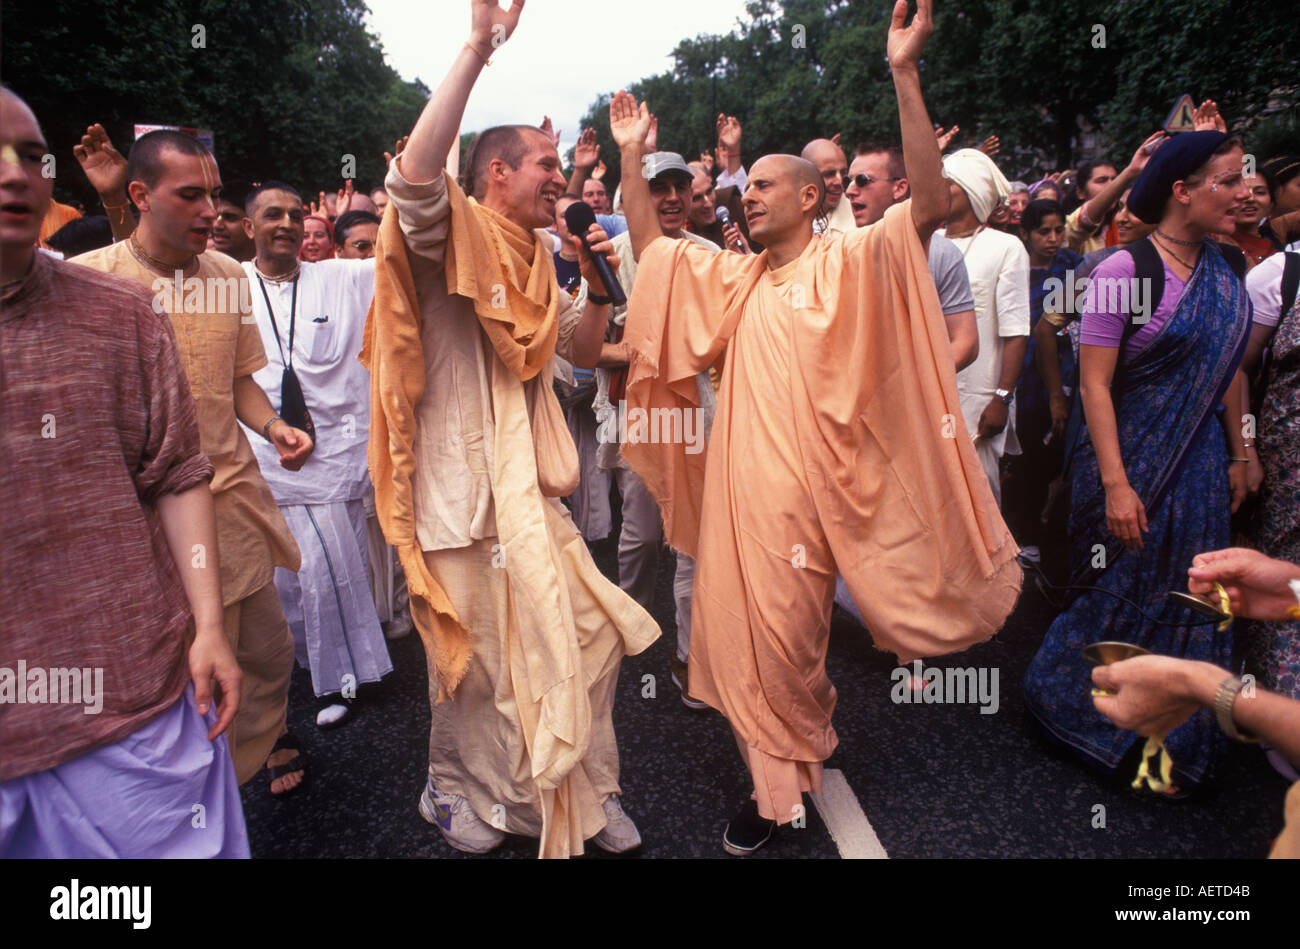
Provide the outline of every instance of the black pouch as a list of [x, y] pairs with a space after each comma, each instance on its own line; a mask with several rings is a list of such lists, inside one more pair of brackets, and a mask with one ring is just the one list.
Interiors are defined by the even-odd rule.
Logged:
[[312, 438], [313, 444], [317, 444], [317, 433], [297, 376], [292, 367], [286, 367], [282, 375], [281, 392], [282, 402], [279, 414], [287, 424], [306, 432]]
[[313, 441], [313, 445], [317, 445], [317, 433], [298, 378], [292, 366], [293, 347], [296, 318], [297, 274], [293, 281], [289, 335], [289, 350], [286, 358], [281, 341], [275, 314], [264, 284], [259, 275], [258, 280], [262, 290], [282, 360], [287, 365], [282, 374], [280, 418], [288, 425], [306, 432]]

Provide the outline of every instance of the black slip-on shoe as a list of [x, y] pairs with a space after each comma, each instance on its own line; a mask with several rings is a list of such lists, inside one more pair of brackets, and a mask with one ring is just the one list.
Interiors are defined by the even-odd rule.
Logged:
[[756, 851], [770, 840], [777, 826], [777, 821], [762, 818], [759, 814], [756, 800], [750, 799], [745, 804], [738, 815], [728, 824], [723, 837], [723, 848], [729, 855], [746, 856]]

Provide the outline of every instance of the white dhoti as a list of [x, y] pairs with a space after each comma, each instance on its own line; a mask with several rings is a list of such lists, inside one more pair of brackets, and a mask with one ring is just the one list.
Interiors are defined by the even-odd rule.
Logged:
[[317, 697], [352, 689], [361, 684], [376, 682], [393, 669], [373, 598], [368, 553], [369, 543], [364, 502], [360, 500], [310, 505], [283, 505], [279, 506], [302, 552], [302, 565], [297, 574], [279, 567], [274, 580], [294, 639], [297, 663], [310, 669]]

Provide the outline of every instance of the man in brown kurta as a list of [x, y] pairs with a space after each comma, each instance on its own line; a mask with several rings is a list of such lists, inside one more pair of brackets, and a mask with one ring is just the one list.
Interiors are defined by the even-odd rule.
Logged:
[[[938, 150], [921, 96], [916, 64], [930, 29], [930, 3], [921, 0], [913, 24], [904, 30], [906, 4], [896, 6], [888, 43], [914, 197], [875, 225], [841, 236], [813, 237], [813, 221], [823, 202], [823, 179], [811, 163], [792, 156], [769, 156], [752, 165], [744, 202], [752, 234], [768, 248], [761, 256], [717, 255], [657, 235], [644, 179], [625, 174], [622, 190], [639, 271], [624, 338], [632, 353], [625, 455], [660, 502], [669, 543], [697, 558], [689, 670], [692, 694], [726, 714], [754, 781], [755, 795], [728, 827], [723, 847], [735, 855], [749, 853], [766, 843], [775, 827], [801, 815], [803, 791], [820, 792], [822, 764], [838, 741], [830, 722], [837, 695], [824, 671], [836, 570], [843, 574], [878, 645], [906, 660], [962, 649], [995, 633], [1016, 601], [1021, 579], [1012, 542], [964, 434], [944, 323], [924, 252], [930, 234], [947, 213], [947, 188], [940, 175]], [[689, 410], [699, 402], [694, 375], [714, 363], [725, 346], [726, 360], [710, 444], [703, 455], [686, 454], [683, 445], [634, 438], [633, 415]], [[611, 102], [611, 126], [626, 170], [640, 167], [648, 116], [625, 92]]]
[[[216, 213], [214, 201], [221, 185], [215, 162], [203, 146], [176, 132], [153, 132], [134, 143], [128, 172], [130, 193], [142, 216], [132, 237], [76, 258], [76, 263], [136, 280], [153, 291], [155, 310], [168, 312], [196, 405], [202, 447], [215, 468], [210, 486], [216, 508], [225, 630], [244, 674], [242, 702], [230, 738], [239, 783], [249, 781], [272, 755], [271, 768], [293, 766], [292, 748], [271, 750], [286, 731], [286, 709], [294, 646], [273, 581], [275, 565], [298, 570], [299, 551], [236, 418], [275, 441], [285, 467], [300, 467], [312, 449], [308, 435], [282, 422], [251, 375], [267, 362], [251, 307], [247, 278], [239, 264], [222, 254], [202, 250]], [[273, 774], [272, 793], [286, 793], [302, 779], [301, 768]]]

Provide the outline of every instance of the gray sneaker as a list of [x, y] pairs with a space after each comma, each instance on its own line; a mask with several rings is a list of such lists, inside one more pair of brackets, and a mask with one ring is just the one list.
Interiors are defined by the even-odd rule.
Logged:
[[605, 828], [593, 838], [592, 842], [605, 851], [613, 853], [623, 853], [639, 847], [642, 842], [640, 835], [632, 821], [623, 810], [618, 795], [610, 794], [601, 805], [608, 821]]
[[426, 821], [438, 827], [449, 845], [466, 853], [478, 854], [487, 853], [504, 841], [505, 834], [481, 820], [473, 811], [467, 799], [460, 795], [442, 794], [429, 781], [419, 801], [419, 812]]
[[694, 710], [707, 710], [711, 706], [689, 695], [689, 686], [688, 663], [677, 658], [675, 654], [670, 658], [670, 675], [672, 683], [679, 688], [682, 702], [686, 706]]

